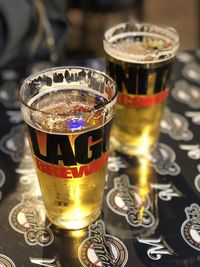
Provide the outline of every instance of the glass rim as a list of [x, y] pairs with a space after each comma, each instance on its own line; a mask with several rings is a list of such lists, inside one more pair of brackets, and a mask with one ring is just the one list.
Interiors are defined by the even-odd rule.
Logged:
[[[111, 99], [106, 101], [106, 102], [102, 107], [93, 109], [93, 112], [97, 112], [105, 110], [105, 106], [114, 105], [114, 103], [117, 98], [118, 93], [117, 86], [116, 82], [107, 74], [105, 72], [95, 69], [87, 67], [81, 66], [75, 66], [71, 65], [69, 66], [62, 66], [43, 69], [43, 70], [33, 74], [29, 75], [22, 83], [18, 91], [18, 97], [20, 104], [24, 105], [27, 108], [35, 112], [40, 112], [41, 114], [54, 116], [52, 115], [55, 115], [51, 113], [43, 110], [41, 110], [30, 105], [25, 101], [24, 101], [22, 96], [21, 93], [25, 86], [35, 78], [39, 77], [41, 75], [45, 74], [49, 72], [53, 72], [57, 70], [65, 70], [76, 69], [92, 71], [103, 76], [104, 77], [114, 85], [115, 91], [115, 92]], [[56, 113], [56, 116], [66, 117], [68, 116], [72, 116], [78, 113], [75, 113], [71, 112], [70, 114], [62, 113]], [[91, 112], [92, 111], [88, 111], [84, 112], [80, 112], [77, 114], [90, 114]], [[91, 89], [95, 91], [95, 89], [91, 88], [89, 89]]]
[[[148, 63], [152, 64], [168, 60], [174, 57], [179, 47], [180, 39], [178, 31], [174, 28], [170, 26], [166, 25], [152, 23], [137, 21], [128, 21], [113, 25], [104, 32], [104, 36], [103, 41], [104, 49], [107, 54], [119, 60], [122, 60], [126, 62], [135, 63], [139, 64]], [[148, 49], [144, 51], [144, 59], [141, 59], [141, 54], [139, 55], [135, 52], [131, 51], [131, 53], [120, 49], [117, 45], [113, 43], [113, 39], [119, 36], [119, 40], [123, 38], [119, 34], [114, 32], [118, 29], [124, 29], [126, 36], [131, 33], [133, 37], [135, 32], [135, 34], [139, 32], [141, 37], [145, 33], [149, 33], [148, 36], [154, 35], [162, 37], [171, 41], [171, 45], [166, 48], [158, 48], [154, 50]], [[147, 31], [140, 29], [143, 27], [155, 27], [153, 28], [162, 31], [157, 33], [152, 31]], [[135, 26], [134, 30], [125, 31], [125, 26]], [[161, 56], [165, 56], [167, 57], [158, 59], [158, 55]], [[145, 57], [149, 57], [149, 56], [153, 59], [145, 60]], [[154, 54], [155, 58], [152, 56]], [[123, 34], [123, 32], [120, 33]]]

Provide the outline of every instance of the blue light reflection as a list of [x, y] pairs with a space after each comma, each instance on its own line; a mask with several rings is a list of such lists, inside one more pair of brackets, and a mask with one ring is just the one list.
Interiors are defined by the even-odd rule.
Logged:
[[84, 126], [84, 122], [82, 118], [80, 118], [76, 121], [73, 121], [69, 122], [69, 128], [72, 130], [76, 130], [82, 128]]

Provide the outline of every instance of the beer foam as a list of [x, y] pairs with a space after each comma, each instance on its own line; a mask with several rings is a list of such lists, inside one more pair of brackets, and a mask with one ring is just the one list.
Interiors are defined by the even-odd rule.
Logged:
[[129, 32], [116, 34], [115, 36], [110, 36], [110, 31], [105, 35], [106, 39], [104, 42], [104, 48], [107, 54], [119, 60], [128, 62], [133, 63], [140, 63], [138, 64], [147, 63], [152, 63], [161, 62], [173, 58], [178, 48], [178, 43], [174, 45], [174, 42], [172, 38], [166, 36], [162, 36], [161, 34], [141, 32]]

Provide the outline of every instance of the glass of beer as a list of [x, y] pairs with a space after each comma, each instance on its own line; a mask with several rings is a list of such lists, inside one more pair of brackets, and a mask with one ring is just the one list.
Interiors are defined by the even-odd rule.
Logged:
[[107, 75], [97, 70], [81, 67], [61, 67], [42, 71], [27, 78], [22, 85], [19, 94], [21, 109], [25, 122], [26, 130], [33, 157], [43, 199], [49, 220], [58, 227], [68, 229], [80, 229], [85, 227], [92, 223], [100, 216], [103, 197], [105, 180], [107, 175], [107, 166], [110, 131], [117, 94], [115, 82]]
[[160, 134], [160, 124], [169, 91], [167, 84], [170, 75], [172, 64], [179, 46], [179, 37], [177, 31], [170, 27], [163, 27], [146, 23], [125, 22], [114, 26], [106, 31], [103, 42], [106, 55], [106, 66], [108, 75], [116, 81], [119, 91], [115, 117], [111, 134], [111, 143], [116, 150], [129, 155], [144, 155], [149, 153], [154, 150]]

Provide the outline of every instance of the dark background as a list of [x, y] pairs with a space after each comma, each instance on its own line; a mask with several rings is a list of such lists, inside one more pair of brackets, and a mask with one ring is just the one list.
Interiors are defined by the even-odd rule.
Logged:
[[92, 1], [86, 0], [79, 1], [67, 0], [68, 5], [67, 12], [67, 17], [70, 22], [68, 32], [68, 37], [66, 41], [67, 58], [98, 57], [102, 57], [104, 54], [102, 43], [103, 33], [107, 28], [116, 23], [135, 19], [160, 24], [173, 26], [180, 33], [180, 50], [185, 50], [198, 49], [200, 46], [200, 2], [197, 0], [158, 0], [107, 0], [96, 0]]

